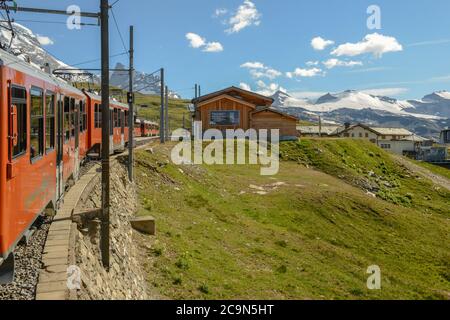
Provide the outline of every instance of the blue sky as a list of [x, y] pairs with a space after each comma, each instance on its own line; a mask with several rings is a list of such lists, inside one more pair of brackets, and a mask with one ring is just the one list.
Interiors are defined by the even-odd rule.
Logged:
[[[402, 98], [418, 98], [437, 90], [450, 89], [450, 2], [446, 0], [421, 1], [393, 0], [345, 0], [340, 1], [320, 0], [309, 1], [287, 0], [167, 0], [163, 1], [141, 0], [120, 0], [113, 8], [126, 43], [128, 43], [128, 26], [134, 24], [136, 34], [136, 69], [149, 73], [162, 66], [166, 67], [169, 86], [189, 99], [193, 94], [193, 83], [201, 83], [203, 94], [232, 85], [241, 86], [267, 94], [278, 88], [298, 97], [313, 97], [323, 93], [355, 89]], [[19, 13], [14, 15], [17, 20], [38, 34], [50, 38], [53, 43], [45, 48], [70, 65], [99, 57], [99, 27], [84, 27], [80, 30], [68, 30], [65, 25], [19, 21], [29, 20], [65, 21], [65, 17]], [[93, 0], [18, 0], [18, 5], [64, 9], [73, 4], [79, 5], [83, 11], [98, 11], [99, 1]], [[367, 8], [375, 3], [381, 10], [381, 30], [372, 30], [367, 27]], [[119, 35], [111, 18], [111, 54], [124, 52]], [[112, 67], [117, 62], [127, 63], [126, 55], [111, 59]], [[100, 67], [98, 62], [81, 66], [87, 68]]]

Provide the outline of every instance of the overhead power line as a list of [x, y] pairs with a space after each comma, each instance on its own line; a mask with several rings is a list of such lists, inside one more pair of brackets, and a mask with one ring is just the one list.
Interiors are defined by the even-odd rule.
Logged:
[[113, 9], [111, 7], [111, 11], [114, 22], [118, 33], [122, 43], [124, 50], [128, 52], [129, 51], [126, 46], [125, 43], [125, 42], [119, 27], [118, 24], [117, 20], [114, 13]]
[[120, 0], [116, 0], [112, 5], [110, 5], [111, 8], [115, 6]]

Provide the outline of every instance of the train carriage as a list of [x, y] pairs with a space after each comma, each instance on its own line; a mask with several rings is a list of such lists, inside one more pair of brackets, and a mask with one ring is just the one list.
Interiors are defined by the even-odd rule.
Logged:
[[[13, 251], [20, 240], [29, 234], [29, 230], [39, 215], [47, 209], [53, 211], [57, 210], [69, 181], [78, 179], [80, 164], [95, 146], [101, 148], [102, 126], [101, 97], [93, 93], [78, 90], [64, 81], [37, 68], [0, 49], [0, 238], [0, 283], [8, 277], [14, 267]], [[129, 106], [110, 99], [110, 153], [124, 151], [129, 139]], [[148, 121], [138, 121], [134, 127], [135, 136], [149, 136], [157, 133], [157, 125]]]
[[[129, 139], [128, 132], [128, 114], [129, 106], [125, 104], [112, 100], [110, 102], [110, 153], [123, 151]], [[102, 136], [102, 109], [101, 98], [99, 95], [84, 91], [87, 98], [87, 102], [88, 126], [89, 128], [87, 140], [89, 149], [93, 148], [101, 144]]]
[[79, 166], [80, 153], [82, 154], [86, 145], [83, 140], [86, 128], [80, 125], [80, 114], [86, 98], [82, 92], [68, 85], [64, 82], [5, 52], [0, 51], [0, 104], [0, 164], [1, 168], [0, 179], [0, 261], [8, 258], [19, 240], [25, 235], [40, 213], [47, 209], [55, 209], [64, 191], [64, 186], [68, 179], [77, 175]]

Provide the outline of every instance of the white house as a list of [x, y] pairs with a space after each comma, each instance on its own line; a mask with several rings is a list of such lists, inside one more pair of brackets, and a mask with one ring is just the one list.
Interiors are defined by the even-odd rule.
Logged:
[[343, 138], [362, 139], [368, 140], [382, 148], [393, 153], [401, 155], [409, 153], [416, 153], [419, 147], [428, 140], [422, 137], [418, 136], [406, 129], [400, 128], [386, 128], [370, 127], [362, 124], [358, 124], [349, 127], [338, 134], [338, 136]]

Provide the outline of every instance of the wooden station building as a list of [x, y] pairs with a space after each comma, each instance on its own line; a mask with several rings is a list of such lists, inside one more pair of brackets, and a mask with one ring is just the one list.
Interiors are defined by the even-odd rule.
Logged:
[[195, 105], [194, 121], [201, 121], [203, 130], [216, 129], [223, 131], [230, 129], [242, 129], [246, 131], [251, 128], [256, 130], [265, 129], [279, 129], [281, 140], [298, 138], [298, 132], [296, 128], [298, 119], [292, 116], [279, 111], [271, 107], [274, 101], [273, 99], [262, 95], [235, 87], [231, 87], [202, 96], [191, 101]]

